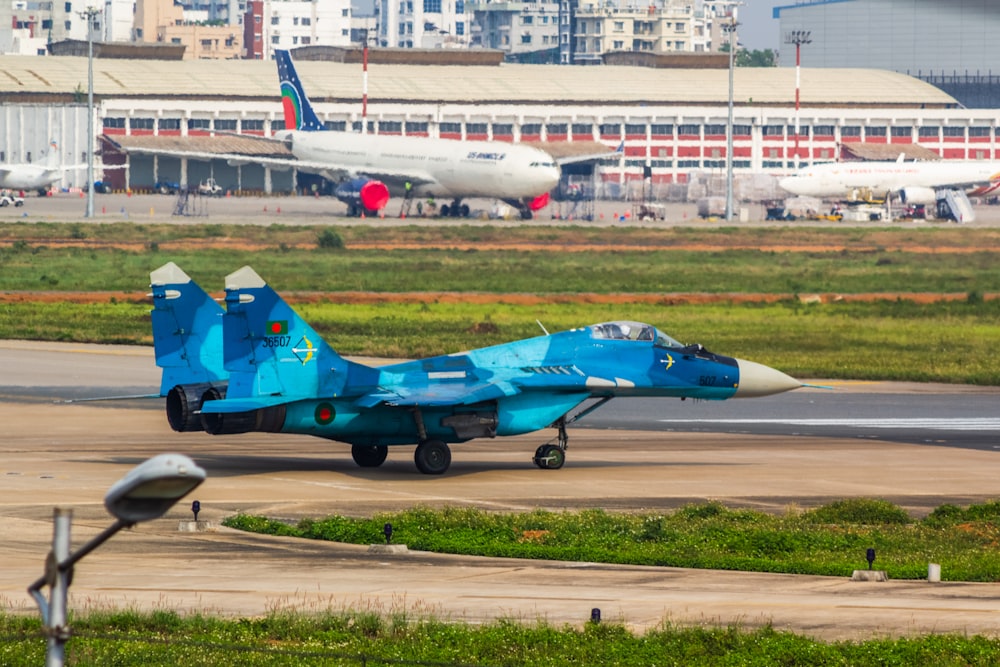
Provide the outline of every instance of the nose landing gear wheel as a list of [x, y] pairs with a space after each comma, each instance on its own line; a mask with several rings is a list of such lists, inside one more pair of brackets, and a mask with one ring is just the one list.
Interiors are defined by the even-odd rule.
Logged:
[[541, 446], [537, 449], [533, 458], [535, 465], [542, 469], [558, 469], [562, 467], [565, 461], [565, 451], [556, 445], [546, 444]]
[[424, 474], [435, 475], [443, 474], [449, 468], [451, 460], [450, 448], [443, 442], [435, 440], [429, 440], [418, 445], [415, 451], [414, 458], [416, 466], [420, 472]]
[[378, 467], [387, 459], [387, 447], [378, 445], [352, 445], [352, 456], [356, 464], [361, 467]]

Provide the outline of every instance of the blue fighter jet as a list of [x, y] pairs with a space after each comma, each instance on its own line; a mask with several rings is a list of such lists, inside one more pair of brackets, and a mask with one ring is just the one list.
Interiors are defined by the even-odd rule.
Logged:
[[782, 372], [754, 362], [713, 354], [700, 345], [684, 345], [651, 325], [630, 321], [607, 322], [474, 350], [374, 368], [342, 358], [249, 266], [226, 276], [224, 310], [177, 266], [169, 263], [150, 273], [154, 306], [151, 316], [157, 365], [162, 368], [161, 395], [166, 397], [167, 420], [174, 430], [230, 434], [261, 432], [308, 434], [350, 444], [357, 465], [376, 468], [385, 461], [389, 446], [416, 444], [415, 465], [422, 474], [444, 474], [451, 462], [450, 444], [478, 438], [524, 434], [548, 427], [557, 429], [556, 441], [539, 446], [532, 460], [540, 469], [562, 468], [568, 443], [566, 426], [617, 397], [641, 396], [720, 400], [771, 395], [805, 386]]

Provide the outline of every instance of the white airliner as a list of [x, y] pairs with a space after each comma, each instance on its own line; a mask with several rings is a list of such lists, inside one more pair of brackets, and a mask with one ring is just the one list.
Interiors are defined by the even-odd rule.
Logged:
[[505, 142], [463, 141], [423, 137], [365, 134], [325, 130], [312, 108], [287, 50], [275, 50], [286, 129], [276, 134], [297, 158], [297, 168], [320, 174], [333, 181], [348, 179], [337, 191], [342, 200], [356, 195], [365, 209], [376, 210], [385, 206], [390, 194], [405, 195], [406, 183], [410, 184], [411, 196], [449, 198], [455, 200], [449, 210], [442, 209], [442, 214], [467, 215], [469, 207], [461, 205], [461, 199], [471, 197], [500, 199], [517, 207], [525, 219], [547, 203], [549, 192], [557, 186], [560, 178], [559, 166], [551, 155], [535, 147]]
[[[391, 196], [452, 199], [453, 203], [440, 209], [442, 215], [467, 216], [470, 210], [460, 200], [473, 197], [502, 200], [518, 209], [525, 220], [548, 203], [549, 194], [559, 183], [561, 170], [558, 161], [547, 152], [531, 146], [506, 142], [453, 140], [428, 137], [372, 134], [327, 130], [315, 114], [299, 80], [288, 50], [275, 50], [286, 128], [265, 141], [282, 141], [296, 159], [137, 147], [130, 152], [203, 160], [223, 159], [233, 165], [258, 164], [283, 169], [292, 168], [321, 175], [339, 185], [334, 194], [348, 205], [352, 213], [382, 210]], [[573, 162], [615, 155], [609, 151], [600, 155], [576, 156], [563, 162]]]
[[62, 178], [66, 171], [86, 168], [85, 164], [65, 166], [57, 166], [58, 156], [57, 143], [51, 142], [44, 164], [0, 164], [0, 188], [14, 190], [46, 190], [51, 185]]
[[935, 204], [938, 199], [937, 192], [943, 190], [963, 191], [966, 195], [981, 196], [995, 192], [1000, 186], [1000, 163], [987, 161], [897, 161], [872, 161], [825, 163], [804, 167], [792, 175], [779, 181], [780, 187], [796, 195], [826, 198], [857, 199], [854, 195], [860, 191], [866, 191], [877, 197], [894, 196], [909, 204]]

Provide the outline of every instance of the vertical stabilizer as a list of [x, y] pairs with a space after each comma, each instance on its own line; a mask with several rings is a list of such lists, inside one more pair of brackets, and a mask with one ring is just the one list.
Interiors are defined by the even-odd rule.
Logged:
[[275, 56], [278, 68], [279, 83], [286, 130], [321, 131], [325, 129], [323, 124], [319, 121], [306, 95], [294, 66], [288, 50], [275, 50]]
[[223, 309], [177, 265], [171, 262], [151, 272], [150, 277], [154, 307], [151, 313], [152, 328], [156, 363], [163, 369], [160, 392], [164, 397], [175, 385], [222, 382], [228, 377], [223, 365], [222, 324]]
[[350, 380], [360, 382], [372, 369], [345, 360], [335, 351], [250, 267], [244, 267], [226, 277], [226, 312], [223, 321], [225, 367], [229, 374], [228, 399], [267, 397], [281, 397], [287, 400], [307, 398], [341, 396]]

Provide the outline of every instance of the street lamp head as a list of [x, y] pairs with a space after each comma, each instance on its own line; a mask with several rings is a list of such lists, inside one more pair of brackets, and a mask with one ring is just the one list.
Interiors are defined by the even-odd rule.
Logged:
[[786, 31], [784, 41], [787, 44], [793, 44], [797, 46], [811, 43], [811, 31], [807, 30], [792, 30], [790, 31]]
[[104, 500], [107, 510], [124, 523], [132, 524], [159, 518], [179, 500], [201, 484], [206, 476], [206, 472], [187, 456], [179, 454], [161, 454], [146, 461], [133, 469], [109, 489]]

